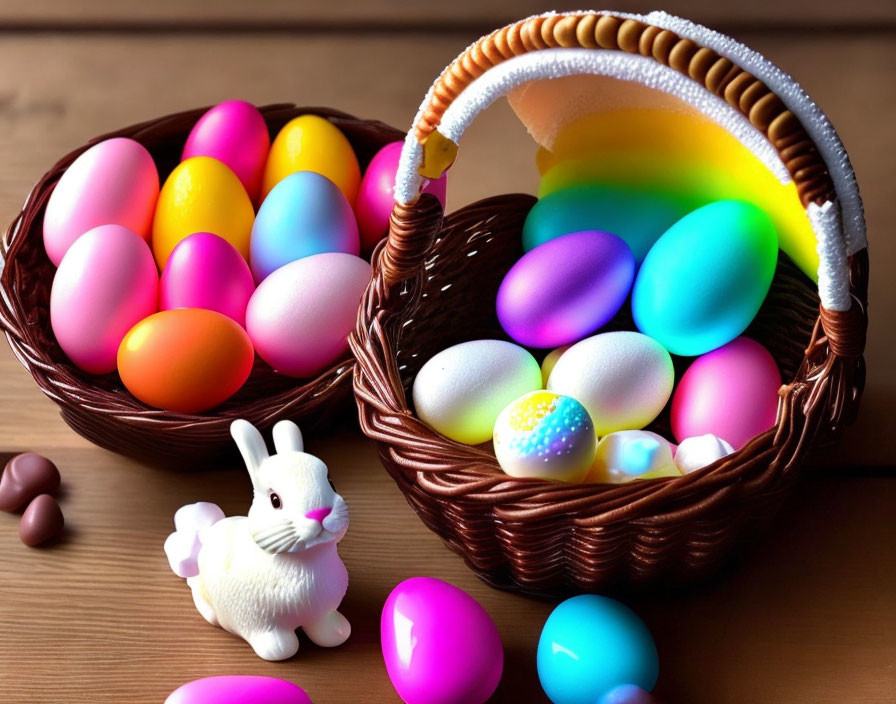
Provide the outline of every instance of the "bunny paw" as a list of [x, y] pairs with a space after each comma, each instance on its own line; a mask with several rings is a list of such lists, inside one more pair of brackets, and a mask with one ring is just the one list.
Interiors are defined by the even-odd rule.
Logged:
[[272, 661], [278, 661], [285, 660], [295, 655], [299, 648], [299, 642], [295, 631], [269, 631], [263, 633], [259, 633], [248, 639], [251, 646], [258, 656], [265, 660]]
[[303, 629], [307, 636], [317, 645], [323, 647], [335, 647], [344, 643], [350, 635], [351, 627], [347, 619], [337, 610], [333, 610], [316, 622], [305, 625]]

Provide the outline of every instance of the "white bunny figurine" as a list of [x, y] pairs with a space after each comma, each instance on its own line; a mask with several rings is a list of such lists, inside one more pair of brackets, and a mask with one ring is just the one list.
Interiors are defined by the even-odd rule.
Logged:
[[245, 420], [235, 420], [230, 430], [247, 466], [255, 494], [248, 515], [225, 518], [219, 506], [203, 502], [184, 506], [175, 513], [175, 532], [168, 537], [164, 547], [173, 571], [190, 585], [196, 607], [205, 620], [245, 639], [262, 659], [273, 661], [291, 658], [300, 647], [295, 630], [300, 626], [314, 643], [328, 648], [342, 644], [350, 634], [350, 623], [337, 609], [347, 591], [348, 573], [335, 548], [348, 527], [348, 507], [329, 482], [327, 466], [319, 459], [304, 452], [301, 430], [289, 420], [277, 423], [272, 431], [277, 454], [269, 457], [261, 432]]

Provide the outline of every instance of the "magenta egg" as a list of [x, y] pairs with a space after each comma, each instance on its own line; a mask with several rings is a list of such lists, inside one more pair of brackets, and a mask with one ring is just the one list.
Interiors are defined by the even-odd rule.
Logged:
[[671, 410], [671, 422], [673, 433], [678, 441], [710, 433], [725, 440], [737, 450], [755, 436], [775, 426], [781, 377], [773, 356], [761, 345], [752, 339], [740, 337], [727, 344], [696, 359], [683, 375], [673, 396]]
[[406, 704], [483, 704], [494, 692], [501, 678], [504, 657], [502, 644], [496, 626], [482, 606], [462, 589], [435, 578], [416, 577], [404, 581], [397, 585], [386, 600], [381, 617], [381, 645], [388, 675], [398, 694]]
[[631, 250], [621, 238], [603, 231], [582, 231], [565, 235], [546, 242], [526, 253], [505, 275], [498, 292], [496, 305], [498, 318], [505, 332], [516, 341], [526, 346], [540, 348], [556, 347], [579, 341], [595, 332], [614, 316], [626, 300], [634, 279], [635, 263]]
[[188, 236], [177, 245], [169, 257], [161, 277], [160, 294], [160, 310], [168, 310], [179, 308], [199, 308], [216, 311], [229, 317], [245, 327], [246, 308], [255, 288], [253, 276], [244, 258], [230, 243], [215, 234], [204, 232]]
[[288, 681], [270, 677], [253, 675], [223, 675], [209, 677], [192, 681], [183, 685], [169, 695], [164, 704], [245, 704], [249, 701], [253, 704], [313, 704], [303, 689]]
[[[387, 233], [390, 215], [394, 204], [394, 186], [403, 142], [398, 141], [387, 144], [374, 155], [363, 175], [355, 204], [355, 212], [358, 221], [362, 252], [370, 252]], [[430, 193], [438, 199], [444, 210], [446, 198], [447, 177], [444, 173], [439, 179], [427, 181], [423, 189], [423, 193]]]

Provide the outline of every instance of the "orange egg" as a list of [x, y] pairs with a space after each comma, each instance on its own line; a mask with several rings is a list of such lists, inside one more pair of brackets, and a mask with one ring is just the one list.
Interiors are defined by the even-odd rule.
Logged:
[[118, 370], [125, 387], [137, 398], [150, 406], [181, 413], [197, 413], [221, 404], [239, 390], [250, 375], [254, 359], [254, 350], [246, 331], [229, 317], [213, 311], [193, 308], [182, 308], [156, 313], [137, 323], [124, 338], [118, 350]]

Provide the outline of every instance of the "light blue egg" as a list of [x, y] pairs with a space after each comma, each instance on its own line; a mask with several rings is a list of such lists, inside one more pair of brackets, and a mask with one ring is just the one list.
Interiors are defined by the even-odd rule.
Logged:
[[557, 606], [546, 621], [537, 648], [537, 671], [544, 691], [554, 704], [595, 704], [610, 691], [622, 685], [635, 685], [647, 691], [653, 690], [658, 674], [658, 655], [650, 633], [640, 618], [619, 601], [595, 595], [582, 595], [568, 599]]
[[754, 204], [729, 200], [715, 202], [691, 212], [668, 229], [651, 248], [639, 271], [633, 288], [632, 310], [637, 329], [658, 341], [671, 353], [684, 356], [697, 356], [722, 346], [740, 335], [754, 319], [768, 292], [777, 265], [778, 238], [770, 218]]
[[359, 255], [360, 247], [357, 223], [351, 206], [339, 188], [325, 176], [312, 171], [301, 171], [290, 175], [278, 183], [265, 198], [255, 218], [250, 241], [250, 265], [257, 284], [275, 270], [292, 261], [316, 254], [331, 252], [340, 252]]

